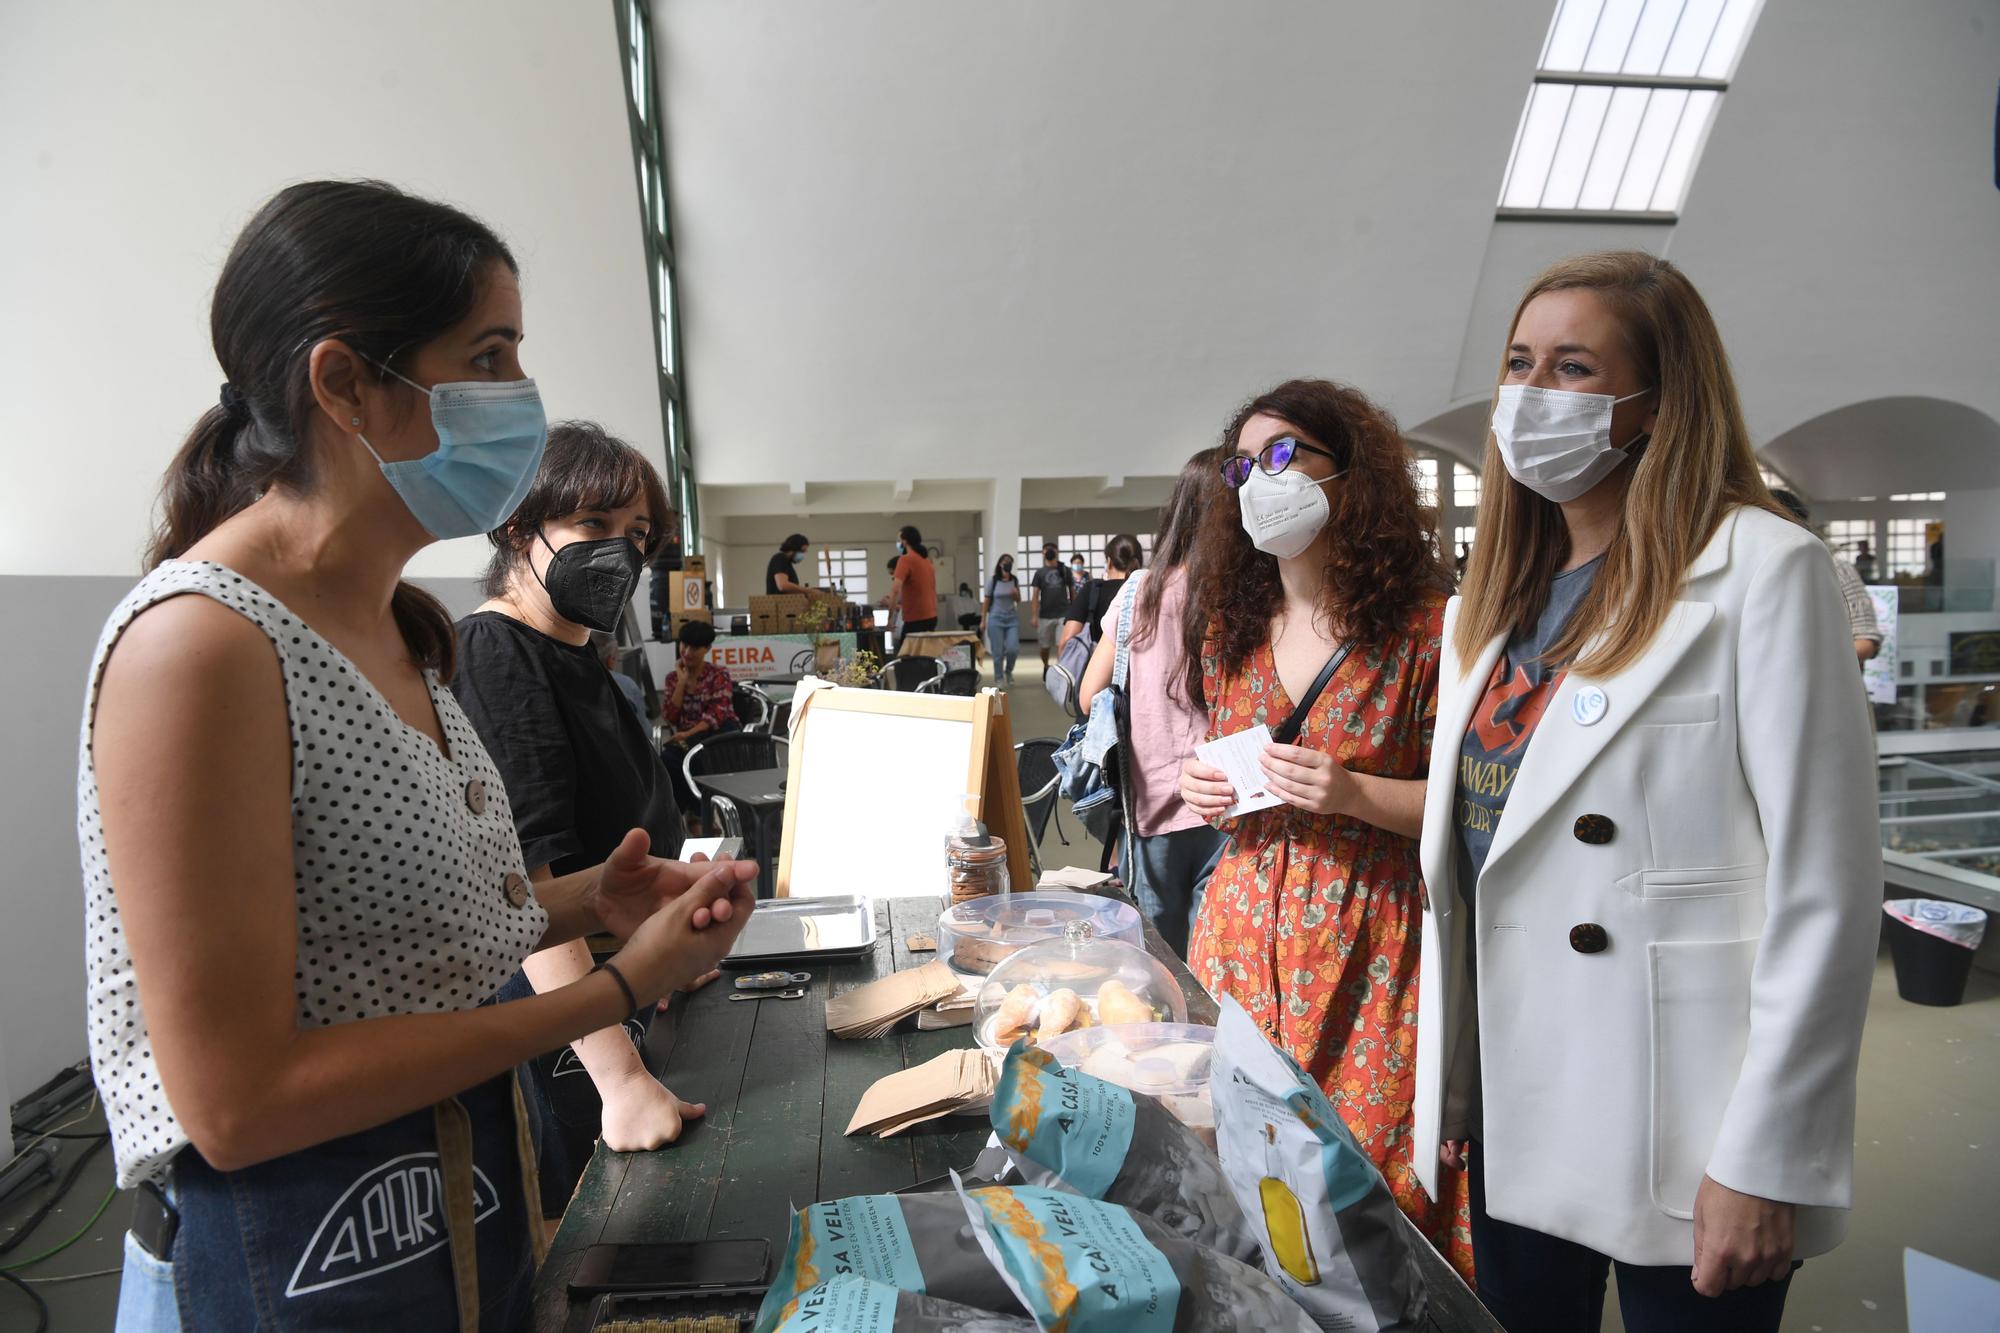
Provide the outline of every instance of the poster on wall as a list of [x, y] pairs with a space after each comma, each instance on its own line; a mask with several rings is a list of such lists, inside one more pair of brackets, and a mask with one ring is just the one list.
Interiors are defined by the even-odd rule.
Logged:
[[1876, 656], [1863, 664], [1863, 674], [1868, 696], [1872, 703], [1893, 704], [1896, 700], [1898, 673], [1898, 590], [1895, 586], [1871, 586], [1866, 588], [1874, 607], [1877, 624], [1883, 636], [1880, 650]]

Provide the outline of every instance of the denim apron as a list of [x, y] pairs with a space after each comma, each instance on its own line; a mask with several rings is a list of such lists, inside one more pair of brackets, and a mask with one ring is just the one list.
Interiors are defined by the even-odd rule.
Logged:
[[[532, 1123], [512, 1071], [438, 1104], [386, 1124], [241, 1170], [218, 1172], [189, 1147], [174, 1157], [167, 1192], [180, 1218], [169, 1264], [160, 1264], [127, 1239], [126, 1281], [152, 1288], [122, 1293], [118, 1333], [179, 1329], [221, 1333], [419, 1333], [508, 1333], [526, 1326], [533, 1275], [546, 1250], [542, 1231], [527, 1201], [538, 1198]], [[168, 1321], [163, 1282], [170, 1282], [176, 1320]]]

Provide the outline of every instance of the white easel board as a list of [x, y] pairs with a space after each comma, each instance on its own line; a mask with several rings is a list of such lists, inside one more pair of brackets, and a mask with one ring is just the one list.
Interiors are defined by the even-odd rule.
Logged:
[[817, 691], [793, 722], [782, 846], [775, 890], [779, 897], [865, 896], [874, 899], [946, 893], [945, 839], [964, 794], [974, 795], [979, 819], [1008, 844], [1010, 874], [1016, 886], [1027, 886], [1026, 832], [1005, 697], [989, 689], [971, 698], [839, 687]]

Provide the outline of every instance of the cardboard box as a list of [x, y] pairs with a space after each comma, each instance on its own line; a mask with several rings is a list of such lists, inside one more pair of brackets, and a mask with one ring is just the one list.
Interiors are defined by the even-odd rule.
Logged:
[[775, 596], [754, 596], [748, 599], [754, 633], [765, 634], [797, 632], [799, 617], [806, 608], [808, 599], [802, 594], [787, 594]]
[[705, 619], [710, 615], [705, 576], [698, 570], [669, 573], [669, 607], [674, 619], [689, 616]]

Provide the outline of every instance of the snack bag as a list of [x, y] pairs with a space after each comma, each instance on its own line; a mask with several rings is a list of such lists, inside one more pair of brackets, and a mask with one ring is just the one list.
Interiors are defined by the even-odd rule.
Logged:
[[1317, 1085], [1289, 1056], [1272, 1046], [1238, 1002], [1225, 997], [1217, 1025], [1212, 1087], [1222, 1168], [1263, 1249], [1263, 1266], [1323, 1329], [1374, 1333], [1417, 1328], [1425, 1315], [1427, 1300], [1409, 1232], [1383, 1179]]
[[994, 1270], [954, 1193], [870, 1195], [808, 1205], [794, 1214], [786, 1250], [757, 1317], [756, 1333], [769, 1333], [795, 1314], [803, 1296], [836, 1276], [850, 1273], [910, 1294], [925, 1294], [983, 1309], [1020, 1316], [1023, 1312], [1009, 1287]]
[[1209, 1249], [1176, 1238], [1148, 1218], [1121, 1207], [1063, 1191], [1021, 1185], [962, 1191], [959, 1196], [991, 1261], [1044, 1333], [1312, 1333], [1312, 1324], [1276, 1283], [1259, 1271]]
[[900, 1291], [890, 1286], [849, 1273], [836, 1276], [800, 1297], [791, 1316], [777, 1326], [776, 1333], [1034, 1333], [1035, 1325], [1025, 1318], [995, 1314], [934, 1297]]
[[1215, 1249], [1250, 1265], [1259, 1262], [1261, 1248], [1212, 1151], [1153, 1098], [1065, 1067], [1046, 1051], [1022, 1041], [1010, 1048], [990, 1110], [991, 1127], [1012, 1155], [1024, 1180], [1031, 1185], [1064, 1187], [1089, 1198], [1122, 1205], [1153, 1219], [1182, 1239]]

